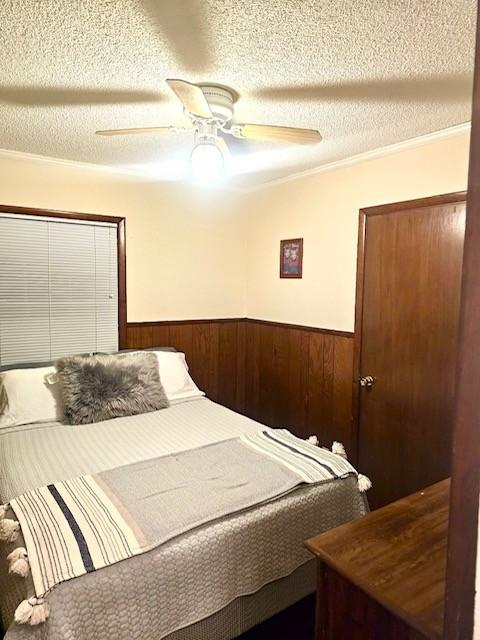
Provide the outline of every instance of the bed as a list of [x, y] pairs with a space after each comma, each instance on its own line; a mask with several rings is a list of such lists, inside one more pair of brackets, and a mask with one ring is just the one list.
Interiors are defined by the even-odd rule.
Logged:
[[[31, 595], [32, 583], [8, 574], [5, 557], [0, 557], [0, 607], [6, 639], [55, 640], [106, 640], [114, 636], [118, 640], [232, 639], [315, 590], [313, 561], [303, 546], [303, 540], [366, 513], [368, 506], [363, 493], [359, 492], [356, 478], [350, 476], [314, 485], [303, 485], [287, 494], [238, 513], [231, 514], [182, 534], [153, 550], [58, 585], [49, 594], [51, 614], [46, 623], [38, 626], [19, 625], [13, 622], [15, 608], [22, 599]], [[54, 421], [0, 429], [0, 504], [37, 487], [83, 474], [96, 473], [145, 460], [191, 450], [258, 432], [264, 426], [205, 398], [196, 396], [182, 399], [164, 410], [76, 426]], [[0, 544], [0, 555], [8, 553]]]

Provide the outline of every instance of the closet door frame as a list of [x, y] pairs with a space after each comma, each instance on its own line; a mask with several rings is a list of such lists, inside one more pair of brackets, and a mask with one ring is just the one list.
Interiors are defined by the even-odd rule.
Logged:
[[57, 210], [5, 205], [0, 205], [0, 213], [4, 213], [31, 216], [37, 216], [49, 218], [61, 218], [75, 220], [112, 223], [116, 225], [117, 231], [118, 285], [118, 321], [119, 349], [126, 348], [127, 319], [126, 306], [126, 243], [125, 218], [118, 216], [103, 215]]

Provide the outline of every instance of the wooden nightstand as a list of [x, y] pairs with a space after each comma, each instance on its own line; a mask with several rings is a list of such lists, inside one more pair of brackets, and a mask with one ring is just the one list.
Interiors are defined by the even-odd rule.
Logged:
[[316, 623], [316, 640], [425, 640], [438, 640], [442, 639], [444, 604], [449, 492], [449, 480], [445, 480], [356, 520], [305, 541], [306, 546], [318, 559], [318, 577]]

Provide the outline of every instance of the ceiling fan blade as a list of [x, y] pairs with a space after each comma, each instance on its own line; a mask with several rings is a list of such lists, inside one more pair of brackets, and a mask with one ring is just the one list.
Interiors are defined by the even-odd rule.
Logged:
[[129, 103], [159, 102], [164, 99], [160, 94], [150, 91], [139, 90], [83, 88], [48, 87], [10, 86], [8, 87], [0, 87], [0, 103], [10, 104], [22, 106], [62, 106], [101, 105]]
[[256, 143], [234, 136], [230, 133], [224, 132], [220, 129], [218, 132], [218, 137], [223, 139], [225, 143], [228, 147], [230, 154], [236, 156], [252, 153], [259, 146], [254, 144]]
[[231, 132], [237, 137], [253, 140], [261, 140], [271, 142], [279, 142], [297, 144], [312, 144], [320, 142], [322, 138], [318, 130], [269, 125], [245, 124], [239, 125], [232, 125]]
[[208, 34], [209, 16], [205, 0], [140, 0], [149, 21], [159, 33], [162, 48], [168, 47], [174, 54], [179, 64], [185, 71], [204, 74], [211, 68], [213, 63], [212, 59], [213, 49], [210, 45]]
[[182, 103], [187, 111], [198, 117], [209, 119], [213, 117], [213, 116], [208, 103], [202, 90], [199, 86], [183, 80], [177, 79], [167, 79], [166, 81], [168, 85]]
[[218, 147], [222, 152], [225, 158], [228, 158], [230, 155], [230, 150], [225, 139], [221, 136], [219, 136], [221, 135], [217, 136], [217, 145]]
[[95, 135], [108, 136], [126, 135], [135, 134], [162, 133], [171, 133], [180, 129], [173, 126], [165, 126], [163, 127], [156, 127], [134, 128], [117, 129], [105, 130], [97, 130]]

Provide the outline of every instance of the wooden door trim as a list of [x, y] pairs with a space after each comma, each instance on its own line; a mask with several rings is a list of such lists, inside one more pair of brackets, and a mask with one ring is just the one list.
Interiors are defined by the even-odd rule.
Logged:
[[103, 222], [116, 224], [117, 230], [118, 298], [118, 326], [119, 348], [126, 347], [127, 329], [126, 269], [126, 241], [125, 218], [119, 216], [103, 215], [48, 209], [35, 208], [12, 205], [0, 205], [0, 213], [43, 217], [50, 218], [58, 218], [96, 222]]
[[365, 267], [367, 219], [372, 216], [382, 215], [400, 211], [410, 211], [422, 208], [462, 202], [466, 202], [467, 192], [461, 191], [452, 193], [393, 203], [365, 208], [359, 210], [357, 257], [356, 293], [355, 310], [353, 375], [352, 386], [352, 430], [354, 443], [353, 460], [358, 465], [359, 444], [360, 400], [360, 388], [358, 382], [361, 372], [362, 327], [363, 323], [363, 307]]
[[366, 215], [371, 216], [379, 215], [401, 211], [408, 211], [425, 207], [430, 207], [466, 201], [467, 195], [467, 191], [461, 191], [445, 194], [425, 197], [423, 198], [404, 201], [369, 207], [360, 209], [360, 212], [365, 212]]
[[479, 434], [480, 408], [480, 198], [480, 3], [478, 9], [476, 49], [474, 75], [473, 105], [464, 255], [461, 297], [454, 426], [453, 437], [452, 473], [447, 561], [444, 640], [470, 640], [473, 636], [475, 621], [475, 591], [480, 481], [480, 439]]
[[353, 338], [353, 332], [341, 330], [328, 329], [319, 327], [314, 327], [306, 325], [300, 325], [282, 322], [243, 317], [233, 317], [231, 318], [188, 319], [174, 320], [146, 321], [136, 321], [128, 322], [128, 327], [136, 327], [134, 328], [153, 326], [188, 325], [217, 323], [219, 324], [245, 322], [245, 323], [276, 327], [289, 330], [298, 330], [310, 333], [318, 333], [340, 337]]

